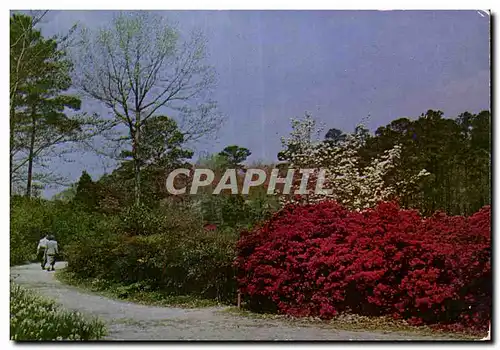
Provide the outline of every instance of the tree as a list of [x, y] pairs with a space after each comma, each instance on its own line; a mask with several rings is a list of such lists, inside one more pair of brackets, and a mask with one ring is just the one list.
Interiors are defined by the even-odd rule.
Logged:
[[294, 191], [299, 188], [301, 182], [293, 184], [291, 195], [281, 197], [284, 203], [293, 202], [300, 203], [304, 201], [311, 203], [326, 200], [334, 200], [343, 205], [352, 209], [364, 209], [375, 206], [379, 201], [390, 200], [403, 194], [411, 189], [411, 185], [427, 174], [424, 169], [403, 180], [399, 188], [391, 184], [387, 184], [385, 180], [386, 175], [394, 168], [401, 154], [401, 148], [398, 144], [364, 164], [361, 164], [360, 150], [369, 138], [366, 128], [361, 125], [356, 126], [354, 133], [346, 135], [345, 141], [337, 145], [328, 142], [314, 141], [311, 137], [315, 129], [315, 120], [307, 114], [303, 120], [292, 120], [292, 130], [291, 137], [282, 139], [284, 156], [288, 161], [288, 165], [294, 169], [312, 169], [314, 173], [310, 175], [310, 183], [316, 184], [322, 170], [324, 171], [323, 188], [331, 192], [325, 193], [316, 192], [316, 188], [308, 188], [308, 194], [301, 198], [294, 195]]
[[227, 162], [231, 165], [235, 167], [241, 167], [241, 163], [245, 161], [251, 154], [251, 152], [249, 149], [235, 145], [231, 145], [233, 146], [228, 146], [224, 148], [224, 150], [219, 153], [219, 155], [227, 159]]
[[94, 182], [89, 174], [85, 171], [83, 171], [76, 185], [76, 192], [73, 199], [73, 203], [78, 204], [86, 210], [94, 210], [98, 207], [99, 203], [99, 198], [98, 185]]
[[[162, 200], [170, 196], [165, 185], [168, 174], [174, 169], [181, 167], [192, 167], [187, 161], [193, 156], [193, 151], [184, 147], [184, 136], [179, 130], [175, 121], [167, 116], [160, 116], [147, 120], [142, 131], [143, 138], [140, 156], [141, 164], [141, 204], [151, 207], [156, 206]], [[128, 207], [135, 203], [135, 195], [130, 189], [134, 187], [134, 163], [130, 149], [123, 151], [121, 155], [121, 163], [112, 173], [101, 177], [97, 183], [101, 198], [100, 202], [102, 206], [113, 207]]]
[[30, 121], [30, 125], [28, 133], [29, 143], [27, 151], [28, 155], [27, 160], [28, 164], [27, 175], [26, 196], [30, 198], [33, 175], [33, 165], [36, 155], [49, 146], [66, 142], [76, 137], [82, 130], [79, 120], [69, 118], [66, 114], [65, 109], [80, 110], [81, 100], [74, 96], [60, 94], [70, 88], [71, 84], [69, 73], [70, 66], [69, 62], [58, 58], [57, 45], [55, 41], [49, 41], [47, 50], [45, 54], [46, 58], [41, 65], [45, 64], [51, 66], [38, 73], [25, 89], [25, 103]]
[[404, 207], [418, 207], [426, 216], [437, 210], [443, 210], [450, 214], [459, 215], [471, 214], [490, 202], [490, 149], [490, 114], [487, 110], [476, 115], [466, 112], [453, 119], [444, 117], [444, 112], [429, 110], [417, 119], [400, 118], [377, 130], [375, 136], [370, 138], [363, 148], [363, 157], [370, 158], [379, 155], [397, 144], [401, 145], [401, 156], [398, 160], [397, 165], [386, 177], [386, 183], [397, 184], [411, 174], [423, 168], [427, 169], [431, 174], [413, 190], [400, 198]]
[[37, 67], [36, 61], [41, 51], [39, 45], [35, 45], [36, 41], [40, 42], [41, 33], [34, 28], [38, 20], [30, 16], [13, 14], [10, 19], [10, 190], [12, 194], [15, 179], [16, 169], [14, 169], [14, 159], [25, 143], [20, 140], [20, 137], [16, 137], [21, 125], [25, 122], [17, 112], [17, 108], [21, 95], [20, 86], [26, 86], [33, 74], [33, 70]]
[[149, 120], [156, 118], [158, 111], [169, 110], [179, 122], [180, 129], [187, 141], [197, 139], [215, 131], [220, 124], [221, 119], [215, 110], [216, 104], [209, 99], [209, 93], [215, 82], [212, 68], [204, 64], [205, 54], [205, 41], [201, 33], [194, 33], [188, 41], [181, 41], [179, 32], [160, 17], [143, 11], [122, 13], [115, 17], [112, 24], [93, 33], [86, 30], [82, 31], [82, 42], [75, 54], [78, 67], [76, 76], [78, 85], [85, 94], [101, 102], [112, 111], [115, 125], [125, 127], [126, 134], [114, 140], [121, 144], [125, 142], [131, 145], [131, 151], [134, 170], [134, 191], [136, 204], [140, 204], [141, 192], [141, 159], [143, 139], [142, 131]]
[[169, 168], [172, 169], [184, 164], [186, 159], [190, 159], [193, 155], [193, 151], [184, 148], [185, 138], [184, 134], [179, 130], [176, 121], [166, 116], [158, 116], [148, 120], [144, 123], [143, 136], [143, 142], [140, 151], [141, 166], [146, 167], [160, 167], [164, 170]]
[[463, 170], [462, 175], [464, 182], [465, 188], [461, 191], [464, 199], [466, 200], [465, 209], [468, 214], [476, 211], [483, 206], [491, 203], [491, 116], [489, 111], [483, 111], [478, 114], [473, 114], [466, 112], [458, 116], [456, 121], [461, 131], [463, 143], [456, 157], [456, 161]]
[[303, 119], [295, 118], [291, 118], [291, 122], [292, 130], [288, 138], [281, 137], [281, 142], [284, 149], [278, 153], [277, 157], [281, 161], [287, 162], [291, 161], [291, 156], [300, 154], [310, 147], [314, 143], [318, 141], [318, 137], [321, 133], [321, 128], [316, 129], [316, 123], [310, 114], [306, 113]]
[[[176, 121], [166, 116], [157, 116], [146, 121], [143, 126], [141, 147], [139, 155], [142, 179], [141, 182], [142, 189], [141, 194], [142, 198], [147, 198], [150, 202], [167, 197], [167, 193], [165, 185], [168, 173], [174, 169], [181, 167], [189, 167], [187, 160], [192, 158], [194, 152], [184, 147], [185, 141], [184, 134], [179, 130]], [[130, 173], [133, 174], [133, 155], [131, 151], [126, 151], [122, 154], [125, 155], [127, 160], [123, 163], [123, 167], [127, 167], [131, 170]]]
[[333, 128], [332, 128], [328, 130], [325, 136], [325, 141], [330, 142], [334, 143], [332, 144], [337, 144], [342, 142], [345, 141], [346, 136], [341, 130]]
[[52, 199], [54, 201], [60, 201], [64, 203], [68, 203], [72, 201], [75, 198], [77, 190], [77, 184], [72, 184], [72, 185], [58, 193], [53, 196]]
[[65, 48], [69, 37], [61, 37], [44, 38], [39, 30], [33, 27], [36, 20], [29, 16], [16, 14], [11, 17], [11, 95], [10, 118], [11, 126], [10, 131], [11, 145], [10, 158], [11, 190], [14, 182], [25, 181], [25, 193], [27, 197], [31, 197], [33, 181], [46, 179], [50, 174], [35, 174], [34, 165], [44, 166], [43, 158], [50, 158], [54, 149], [58, 148], [56, 154], [59, 158], [63, 152], [60, 145], [83, 140], [90, 136], [87, 126], [93, 125], [93, 118], [88, 118], [82, 114], [69, 115], [68, 110], [79, 111], [81, 100], [75, 96], [67, 93], [71, 86], [71, 76], [72, 65], [67, 57]]
[[42, 19], [48, 11], [43, 11], [33, 16], [21, 15], [15, 14], [11, 16], [10, 27], [10, 105], [14, 106], [14, 99], [17, 93], [18, 86], [24, 84], [29, 78], [31, 74], [31, 70], [38, 68], [32, 62], [31, 60], [36, 58], [37, 54], [37, 50], [34, 50], [30, 43], [34, 33], [36, 34], [35, 27]]

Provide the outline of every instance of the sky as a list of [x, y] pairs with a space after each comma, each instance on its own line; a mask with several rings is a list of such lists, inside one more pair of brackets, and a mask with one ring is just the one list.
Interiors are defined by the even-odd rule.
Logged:
[[[286, 136], [290, 131], [290, 118], [303, 116], [307, 111], [328, 129], [333, 127], [348, 132], [352, 131], [357, 123], [368, 117], [365, 125], [372, 131], [399, 117], [415, 118], [429, 109], [440, 109], [450, 118], [466, 111], [476, 113], [490, 107], [490, 22], [487, 13], [475, 11], [154, 11], [178, 24], [180, 31], [186, 33], [193, 28], [202, 29], [208, 40], [208, 63], [214, 67], [219, 78], [213, 96], [226, 120], [220, 129], [217, 140], [200, 146], [198, 151], [218, 152], [228, 145], [236, 144], [251, 149], [252, 155], [249, 160], [275, 160], [280, 147], [280, 136]], [[44, 36], [67, 32], [76, 22], [92, 30], [110, 23], [117, 11], [50, 11], [41, 26]], [[94, 154], [88, 152], [73, 154], [71, 162], [54, 159], [53, 168], [75, 182], [85, 169], [96, 179], [105, 172], [111, 172], [113, 164]], [[82, 110], [90, 110], [108, 114], [107, 110], [94, 101], [84, 99]], [[44, 196], [49, 197], [58, 192], [60, 187], [45, 190]]]

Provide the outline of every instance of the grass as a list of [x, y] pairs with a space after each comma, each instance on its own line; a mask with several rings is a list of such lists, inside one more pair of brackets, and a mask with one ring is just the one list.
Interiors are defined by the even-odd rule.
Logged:
[[77, 312], [73, 312], [60, 309], [55, 302], [41, 297], [29, 290], [23, 288], [11, 282], [10, 289], [10, 339], [16, 341], [31, 341], [36, 340], [41, 341], [54, 340], [97, 340], [102, 338], [106, 333], [106, 329], [104, 323], [95, 318], [91, 319], [85, 317]]
[[221, 311], [223, 313], [228, 313], [245, 317], [267, 320], [280, 320], [304, 326], [308, 325], [350, 331], [371, 331], [385, 333], [397, 332], [425, 336], [440, 336], [452, 338], [456, 340], [478, 340], [485, 336], [476, 333], [454, 332], [434, 329], [428, 326], [420, 326], [418, 327], [410, 325], [405, 320], [396, 320], [388, 316], [374, 317], [370, 317], [351, 314], [341, 314], [333, 319], [326, 321], [316, 317], [310, 317], [298, 318], [287, 315], [260, 313], [256, 313], [244, 308], [229, 307]]
[[85, 279], [77, 278], [74, 274], [63, 269], [56, 272], [55, 276], [60, 281], [66, 284], [80, 288], [84, 290], [89, 291], [114, 299], [123, 300], [145, 305], [186, 308], [198, 308], [223, 306], [215, 300], [203, 299], [196, 296], [186, 295], [171, 295], [157, 291], [149, 290], [147, 286], [137, 283], [127, 286], [114, 283], [101, 279]]

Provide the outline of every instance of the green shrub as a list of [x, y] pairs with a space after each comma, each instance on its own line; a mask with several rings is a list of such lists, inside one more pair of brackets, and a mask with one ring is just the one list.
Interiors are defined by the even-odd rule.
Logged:
[[23, 198], [14, 197], [11, 204], [10, 221], [10, 265], [22, 264], [36, 259], [36, 248], [41, 235], [48, 232], [43, 230], [47, 229], [46, 219], [46, 209], [43, 202], [39, 200], [30, 201]]
[[185, 207], [175, 206], [166, 202], [156, 208], [150, 208], [143, 204], [131, 206], [124, 209], [119, 216], [119, 224], [117, 228], [120, 232], [132, 236], [141, 235], [145, 236], [180, 230], [188, 230], [201, 227], [203, 221], [203, 217], [189, 207]]
[[[222, 229], [211, 231], [205, 230], [199, 217], [191, 216], [188, 210], [177, 210], [170, 208], [168, 212], [159, 210], [154, 214], [160, 216], [153, 222], [159, 222], [156, 230], [163, 232], [145, 235], [131, 235], [131, 231], [127, 230], [120, 232], [81, 237], [66, 248], [66, 259], [68, 263], [68, 271], [80, 278], [99, 278], [129, 286], [124, 292], [136, 292], [135, 286], [146, 286], [154, 291], [160, 291], [169, 295], [194, 295], [204, 298], [222, 301], [234, 300], [236, 291], [234, 277], [233, 263], [235, 255], [235, 246], [238, 236], [234, 230]], [[150, 233], [154, 231], [141, 231]]]
[[11, 203], [10, 244], [10, 264], [15, 265], [33, 261], [36, 257], [36, 249], [38, 242], [43, 234], [54, 234], [59, 244], [60, 255], [58, 259], [65, 260], [65, 251], [68, 244], [80, 238], [94, 236], [116, 231], [118, 218], [95, 213], [89, 213], [69, 204], [58, 201], [51, 201], [14, 197]]
[[15, 341], [46, 340], [96, 340], [102, 338], [106, 332], [104, 324], [96, 319], [88, 320], [78, 313], [61, 310], [56, 306], [55, 302], [44, 299], [25, 289], [15, 284], [11, 283], [10, 290], [10, 339]]
[[161, 228], [161, 217], [152, 214], [150, 209], [143, 205], [135, 205], [125, 209], [120, 216], [121, 226], [121, 230], [131, 235], [151, 235], [157, 233]]
[[275, 198], [264, 195], [260, 196], [224, 195], [216, 196], [209, 194], [205, 194], [200, 196], [195, 205], [198, 211], [202, 216], [204, 222], [224, 227], [228, 227], [238, 229], [250, 229], [256, 224], [270, 217], [270, 215], [279, 209], [279, 204]]

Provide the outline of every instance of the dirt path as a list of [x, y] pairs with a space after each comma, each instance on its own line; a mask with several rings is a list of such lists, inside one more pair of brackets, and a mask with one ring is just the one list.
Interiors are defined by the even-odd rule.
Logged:
[[[227, 313], [220, 313], [225, 308], [211, 308], [189, 309], [159, 307], [140, 305], [128, 302], [114, 300], [101, 296], [89, 293], [73, 287], [65, 285], [56, 280], [52, 272], [42, 271], [38, 264], [11, 267], [11, 277], [15, 282], [28, 288], [34, 289], [39, 293], [55, 300], [66, 308], [79, 311], [85, 314], [97, 316], [107, 323], [109, 334], [106, 339], [113, 340], [447, 340], [452, 338], [420, 336], [412, 334], [363, 332], [338, 330], [316, 325], [303, 325], [281, 320], [269, 320], [255, 319]], [[56, 269], [64, 268], [64, 262], [56, 263]]]

